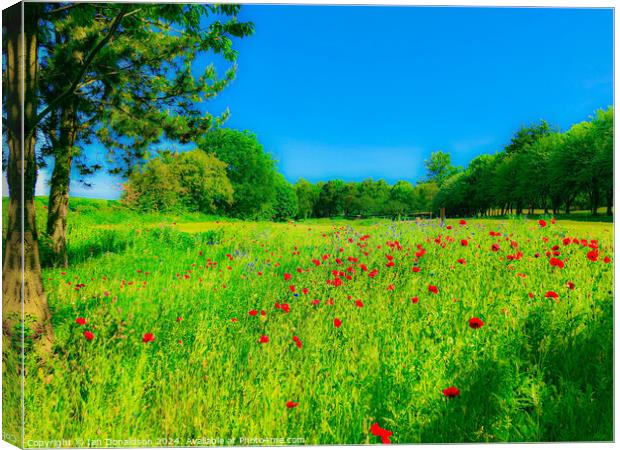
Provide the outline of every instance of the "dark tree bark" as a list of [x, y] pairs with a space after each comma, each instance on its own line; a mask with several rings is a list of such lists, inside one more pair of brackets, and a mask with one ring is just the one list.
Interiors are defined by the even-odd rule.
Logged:
[[16, 333], [15, 326], [22, 323], [26, 331], [45, 352], [50, 350], [53, 337], [50, 314], [46, 297], [43, 290], [35, 216], [34, 195], [37, 169], [35, 159], [35, 133], [28, 133], [35, 122], [36, 111], [37, 39], [36, 35], [38, 4], [26, 3], [24, 7], [24, 30], [21, 29], [21, 7], [6, 13], [4, 17], [6, 50], [5, 88], [6, 92], [6, 121], [8, 132], [9, 158], [7, 170], [9, 193], [8, 221], [3, 268], [3, 336], [10, 336]]
[[52, 176], [48, 207], [47, 233], [50, 239], [52, 254], [52, 263], [56, 266], [68, 266], [68, 260], [66, 246], [66, 235], [69, 195], [70, 175], [73, 156], [73, 148], [76, 137], [76, 124], [75, 109], [73, 105], [68, 105], [62, 108], [60, 123], [60, 130], [58, 142], [55, 152], [55, 162]]
[[597, 214], [598, 216], [598, 210], [600, 199], [600, 192], [598, 188], [599, 187], [594, 187], [592, 192], [591, 201], [592, 202], [591, 207], [592, 215], [596, 216]]

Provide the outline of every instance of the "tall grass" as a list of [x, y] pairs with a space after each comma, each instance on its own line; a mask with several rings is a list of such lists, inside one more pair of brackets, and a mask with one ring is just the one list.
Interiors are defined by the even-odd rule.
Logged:
[[[104, 217], [101, 207], [86, 214], [78, 204], [69, 236], [70, 270], [46, 268], [43, 279], [53, 313], [56, 337], [54, 358], [45, 364], [29, 359], [26, 383], [26, 441], [64, 438], [76, 444], [91, 439], [150, 439], [152, 445], [196, 445], [203, 438], [266, 438], [302, 439], [305, 444], [380, 443], [369, 431], [374, 422], [391, 431], [395, 443], [446, 442], [612, 440], [612, 408], [613, 264], [602, 260], [614, 256], [609, 224], [590, 224], [574, 233], [564, 221], [542, 228], [533, 220], [472, 221], [463, 227], [449, 219], [450, 230], [434, 222], [380, 222], [314, 221], [292, 224], [277, 224], [211, 221], [194, 234], [178, 231], [166, 217], [143, 219], [132, 225], [113, 215]], [[562, 245], [564, 237], [598, 239], [599, 255], [597, 263], [585, 257], [590, 249], [578, 244]], [[545, 253], [558, 244], [565, 268], [551, 267]], [[338, 287], [326, 284], [334, 269], [353, 276]], [[441, 391], [455, 385], [461, 395], [448, 399]], [[467, 323], [474, 316], [485, 324], [474, 330]], [[523, 252], [522, 260], [508, 261], [505, 255]], [[290, 313], [275, 308], [275, 302], [290, 304]], [[155, 341], [142, 343], [144, 333], [153, 333]], [[414, 261], [419, 244], [427, 253]], [[95, 333], [92, 342], [84, 338], [85, 329]], [[559, 294], [557, 301], [544, 295], [551, 290]], [[77, 316], [87, 319], [84, 327], [74, 322]], [[295, 335], [303, 342], [300, 350], [291, 337]], [[429, 293], [428, 285], [437, 285], [438, 294]], [[394, 266], [388, 268], [386, 255], [393, 256]], [[259, 344], [262, 335], [269, 336], [269, 343]], [[490, 250], [493, 243], [501, 245], [498, 253]], [[289, 401], [299, 402], [297, 407], [286, 408]], [[109, 441], [111, 445], [128, 445], [121, 441]], [[367, 276], [376, 267], [376, 278]]]

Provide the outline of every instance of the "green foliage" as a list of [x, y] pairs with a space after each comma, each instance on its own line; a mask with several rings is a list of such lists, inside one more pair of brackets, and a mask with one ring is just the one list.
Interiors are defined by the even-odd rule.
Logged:
[[505, 150], [506, 154], [520, 153], [540, 139], [553, 131], [546, 121], [541, 120], [540, 124], [535, 124], [528, 126], [522, 125], [521, 127], [513, 136], [510, 143], [506, 146]]
[[294, 187], [280, 174], [276, 177], [275, 194], [275, 199], [272, 206], [273, 215], [273, 219], [277, 221], [283, 221], [291, 219], [298, 215], [298, 199]]
[[331, 180], [322, 185], [317, 204], [316, 205], [316, 217], [325, 217], [340, 216], [344, 214], [344, 199], [346, 187], [344, 181], [336, 179], [337, 180]]
[[427, 177], [426, 181], [430, 182], [434, 182], [440, 187], [442, 187], [443, 183], [454, 174], [458, 172], [458, 169], [452, 166], [450, 154], [442, 151], [437, 151], [432, 153], [430, 159], [424, 161], [427, 172]]
[[301, 219], [312, 217], [318, 201], [320, 193], [320, 189], [318, 185], [313, 184], [302, 178], [295, 183], [294, 187], [298, 205], [298, 213], [297, 217]]
[[123, 202], [130, 207], [145, 211], [162, 211], [167, 212], [176, 211], [199, 212], [210, 214], [222, 212], [226, 206], [232, 204], [233, 194], [233, 188], [226, 174], [226, 164], [219, 160], [213, 155], [197, 150], [188, 152], [180, 153], [162, 152], [160, 156], [149, 161], [141, 170], [133, 172], [123, 187]]
[[[47, 138], [47, 144], [42, 147], [45, 154], [72, 151], [76, 157], [75, 162], [81, 174], [86, 177], [103, 166], [88, 162], [78, 146], [71, 149], [63, 148], [61, 139], [69, 126], [76, 135], [76, 142], [87, 143], [98, 141], [109, 151], [107, 165], [112, 172], [129, 172], [137, 161], [147, 156], [148, 147], [164, 138], [185, 144], [227, 118], [227, 112], [218, 118], [203, 112], [199, 106], [216, 97], [235, 76], [237, 51], [233, 48], [233, 40], [252, 35], [253, 23], [237, 21], [240, 5], [83, 3], [77, 4], [51, 3], [46, 5], [40, 21], [39, 42], [44, 51], [40, 52], [40, 92], [43, 104], [48, 108], [41, 127]], [[228, 63], [223, 76], [219, 76], [212, 64], [203, 64], [208, 58]], [[60, 117], [68, 110], [72, 111], [68, 122]], [[116, 29], [110, 25], [118, 22]]]
[[227, 175], [234, 189], [233, 201], [226, 211], [235, 217], [250, 218], [257, 218], [273, 204], [276, 194], [277, 173], [274, 161], [270, 155], [266, 153], [255, 135], [249, 132], [223, 128], [211, 131], [200, 138], [197, 142], [198, 147], [206, 153], [213, 154], [219, 159], [227, 164]]
[[471, 161], [468, 167], [459, 176], [446, 179], [434, 201], [434, 209], [445, 207], [448, 214], [454, 216], [472, 216], [494, 210], [502, 213], [513, 212], [520, 215], [525, 209], [531, 213], [536, 209], [542, 209], [545, 213], [550, 209], [557, 215], [562, 207], [567, 213], [578, 204], [587, 207], [595, 216], [603, 203], [607, 205], [607, 214], [611, 215], [613, 203], [613, 107], [606, 110], [599, 110], [590, 121], [574, 125], [564, 133], [552, 130], [546, 122], [519, 129], [503, 151], [494, 155], [483, 155]]
[[353, 217], [386, 216], [395, 218], [401, 216], [407, 216], [413, 213], [431, 211], [432, 202], [439, 189], [434, 182], [419, 183], [414, 187], [411, 183], [402, 180], [391, 186], [382, 179], [375, 181], [369, 178], [359, 182], [344, 182], [340, 180], [331, 180], [326, 183], [321, 182], [313, 184], [301, 178], [295, 185], [295, 191], [297, 195], [299, 211], [298, 218], [321, 217], [332, 217], [342, 215]]

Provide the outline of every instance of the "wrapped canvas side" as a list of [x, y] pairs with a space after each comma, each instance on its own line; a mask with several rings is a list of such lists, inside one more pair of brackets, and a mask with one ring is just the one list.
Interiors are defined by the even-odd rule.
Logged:
[[34, 204], [34, 197], [37, 169], [35, 157], [35, 148], [37, 113], [36, 87], [37, 83], [37, 29], [39, 5], [22, 2], [3, 10], [4, 108], [4, 122], [5, 141], [8, 145], [7, 178], [9, 193], [9, 200], [6, 216], [3, 262], [3, 439], [15, 445], [24, 446], [24, 421], [26, 414], [23, 398], [26, 376], [37, 376], [23, 371], [25, 360], [35, 358], [45, 361], [51, 351], [52, 334], [49, 311], [42, 285], [41, 270]]

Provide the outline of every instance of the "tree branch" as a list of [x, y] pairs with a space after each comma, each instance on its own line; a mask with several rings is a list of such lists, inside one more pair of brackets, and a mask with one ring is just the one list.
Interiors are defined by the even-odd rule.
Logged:
[[125, 4], [111, 25], [110, 29], [106, 35], [89, 54], [77, 77], [68, 89], [61, 94], [49, 103], [46, 108], [37, 115], [33, 124], [26, 134], [27, 138], [31, 136], [36, 127], [44, 117], [64, 99], [73, 93], [82, 78], [95, 57], [99, 52], [107, 43], [112, 37], [120, 25], [120, 23], [129, 7], [129, 5]]

